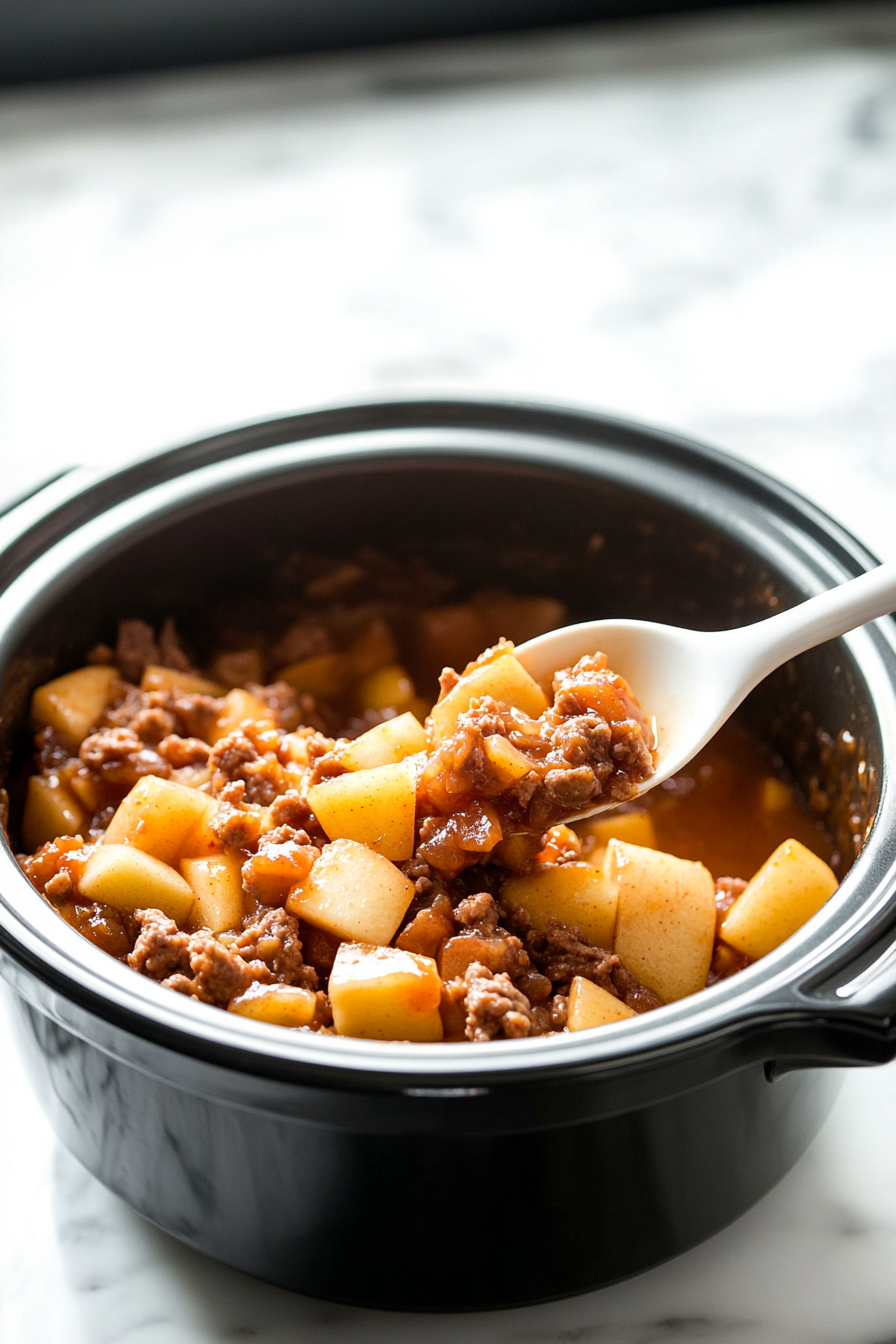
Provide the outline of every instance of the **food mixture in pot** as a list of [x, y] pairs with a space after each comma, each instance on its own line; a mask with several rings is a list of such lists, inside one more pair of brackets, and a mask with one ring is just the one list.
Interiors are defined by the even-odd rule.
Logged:
[[[430, 589], [420, 582], [417, 602], [399, 599], [395, 572], [379, 557], [323, 566], [305, 582], [303, 605], [275, 636], [239, 643], [237, 634], [203, 672], [193, 666], [170, 619], [158, 632], [139, 618], [121, 621], [116, 646], [92, 649], [86, 665], [39, 688], [33, 696], [37, 757], [23, 806], [21, 866], [60, 915], [100, 948], [171, 990], [259, 1021], [302, 1030], [390, 1040], [429, 1041], [526, 1037], [599, 1026], [657, 1008], [726, 977], [777, 946], [813, 914], [836, 888], [827, 838], [760, 748], [735, 724], [680, 777], [636, 803], [628, 802], [653, 771], [652, 740], [633, 692], [597, 652], [540, 686], [527, 674], [504, 633], [523, 640], [563, 622], [564, 610], [553, 600], [484, 592], [465, 603], [424, 605]], [[737, 870], [711, 872], [700, 860], [700, 819], [717, 864], [729, 857], [719, 847], [720, 805], [755, 842], [731, 851]], [[434, 704], [420, 698], [428, 671], [449, 661]], [[606, 800], [622, 808], [570, 826], [566, 820]]]

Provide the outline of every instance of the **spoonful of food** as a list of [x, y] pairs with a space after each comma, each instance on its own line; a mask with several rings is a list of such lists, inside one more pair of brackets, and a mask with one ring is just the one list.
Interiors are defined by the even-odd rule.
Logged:
[[[606, 654], [611, 668], [627, 680], [653, 730], [655, 741], [655, 772], [637, 787], [635, 797], [658, 785], [683, 768], [709, 740], [755, 686], [786, 661], [815, 646], [896, 609], [896, 563], [890, 562], [776, 615], [742, 628], [706, 632], [640, 621], [608, 619], [559, 628], [521, 644], [514, 652], [528, 673], [539, 682], [598, 650]], [[578, 815], [584, 816], [611, 809], [616, 803], [610, 800]]]

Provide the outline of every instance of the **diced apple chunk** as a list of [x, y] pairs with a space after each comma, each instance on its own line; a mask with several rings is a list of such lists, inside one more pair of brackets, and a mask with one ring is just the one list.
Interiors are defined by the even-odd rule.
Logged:
[[753, 958], [760, 958], [777, 947], [794, 933], [824, 905], [837, 888], [837, 879], [830, 866], [796, 840], [790, 839], [779, 846], [761, 867], [731, 907], [720, 929], [722, 939], [737, 950]]
[[81, 668], [46, 683], [35, 691], [32, 698], [32, 716], [36, 724], [50, 726], [63, 736], [74, 746], [78, 746], [98, 722], [103, 712], [112, 699], [118, 676], [116, 668], [98, 665]]
[[349, 839], [366, 845], [386, 858], [398, 861], [409, 859], [413, 855], [416, 790], [416, 775], [412, 761], [405, 761], [354, 772], [311, 787], [307, 794], [308, 803], [330, 840]]
[[528, 674], [514, 655], [509, 653], [501, 655], [464, 676], [447, 695], [433, 706], [430, 719], [433, 738], [436, 743], [448, 736], [454, 730], [459, 714], [467, 710], [473, 699], [488, 696], [520, 710], [531, 718], [537, 718], [547, 710], [547, 699], [536, 681]]
[[607, 845], [612, 838], [651, 849], [656, 849], [656, 837], [653, 821], [648, 812], [621, 813], [614, 811], [606, 816], [597, 817], [576, 824], [575, 830], [586, 843], [586, 860], [596, 867], [602, 867]]
[[225, 689], [220, 684], [195, 674], [183, 672], [165, 666], [149, 664], [144, 670], [140, 685], [142, 691], [166, 691], [174, 693], [195, 694], [217, 697], [223, 695]]
[[222, 714], [217, 719], [209, 739], [212, 744], [237, 730], [245, 720], [251, 720], [269, 729], [276, 726], [269, 706], [246, 690], [236, 687], [224, 697]]
[[55, 777], [30, 776], [29, 780], [22, 825], [22, 840], [27, 851], [32, 853], [46, 843], [64, 835], [74, 835], [80, 833], [86, 825], [87, 819], [83, 810], [71, 791]]
[[128, 844], [153, 855], [164, 863], [175, 865], [183, 858], [200, 855], [209, 843], [207, 828], [217, 809], [216, 801], [209, 795], [183, 785], [153, 776], [146, 776], [136, 784], [118, 807], [105, 834], [104, 843], [111, 845]]
[[485, 754], [502, 784], [508, 786], [525, 777], [533, 768], [532, 763], [524, 754], [504, 737], [499, 734], [494, 734], [485, 738], [484, 743]]
[[774, 776], [769, 776], [762, 779], [760, 787], [760, 809], [767, 814], [773, 814], [785, 811], [793, 802], [793, 793], [784, 781]]
[[414, 684], [404, 667], [394, 662], [375, 671], [361, 681], [357, 691], [358, 701], [362, 709], [379, 711], [386, 710], [404, 711], [408, 709], [416, 694]]
[[237, 927], [243, 915], [243, 895], [240, 857], [232, 852], [186, 859], [181, 862], [181, 872], [193, 892], [194, 901], [189, 923], [196, 928], [205, 927], [216, 933]]
[[352, 771], [364, 770], [400, 762], [409, 756], [425, 750], [426, 746], [426, 733], [419, 720], [409, 711], [375, 726], [341, 749], [338, 757], [345, 768]]
[[442, 1040], [443, 1030], [439, 1007], [442, 985], [435, 961], [428, 957], [394, 948], [355, 943], [343, 943], [337, 953], [329, 981], [329, 992], [336, 1032], [340, 1035], [384, 1040], [437, 1041]]
[[541, 847], [541, 837], [537, 834], [513, 833], [503, 838], [491, 853], [491, 859], [518, 875], [528, 873], [533, 859]]
[[414, 885], [394, 864], [365, 845], [350, 839], [338, 839], [324, 847], [303, 886], [292, 888], [285, 905], [289, 912], [341, 938], [381, 945], [387, 945], [394, 936], [414, 894]]
[[544, 929], [551, 918], [581, 929], [592, 944], [608, 949], [612, 948], [616, 918], [617, 896], [615, 884], [607, 881], [602, 873], [588, 864], [575, 862], [543, 867], [523, 876], [510, 877], [501, 888], [501, 902], [511, 908], [525, 910], [536, 929]]
[[581, 976], [575, 976], [571, 983], [568, 1008], [567, 1025], [569, 1031], [576, 1031], [604, 1025], [636, 1016], [635, 1011], [606, 990]]
[[350, 679], [352, 670], [348, 658], [338, 653], [326, 653], [303, 659], [288, 665], [279, 671], [278, 679], [286, 682], [300, 693], [307, 693], [327, 699], [336, 698], [343, 693]]
[[185, 879], [169, 865], [132, 845], [100, 845], [88, 859], [78, 885], [80, 894], [90, 900], [106, 904], [127, 912], [143, 908], [158, 909], [179, 924], [185, 924], [190, 914], [194, 900], [194, 893]]
[[282, 984], [263, 985], [257, 984], [252, 986], [243, 994], [229, 1003], [229, 1011], [258, 1021], [278, 1026], [296, 1028], [310, 1025], [315, 1015], [317, 1000], [315, 993], [297, 986]]
[[704, 865], [614, 839], [609, 842], [603, 871], [606, 879], [617, 888], [618, 898], [615, 951], [629, 971], [667, 1002], [673, 1002], [704, 988], [713, 950], [716, 914], [714, 881]]

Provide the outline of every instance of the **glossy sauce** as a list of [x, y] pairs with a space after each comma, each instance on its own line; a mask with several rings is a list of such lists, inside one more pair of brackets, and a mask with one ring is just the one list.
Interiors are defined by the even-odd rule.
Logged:
[[682, 772], [647, 794], [638, 810], [647, 810], [655, 826], [657, 848], [679, 857], [702, 862], [716, 878], [727, 876], [749, 879], [780, 843], [793, 837], [827, 862], [831, 861], [834, 845], [820, 820], [796, 788], [784, 780], [782, 768], [770, 749], [737, 720], [731, 720]]

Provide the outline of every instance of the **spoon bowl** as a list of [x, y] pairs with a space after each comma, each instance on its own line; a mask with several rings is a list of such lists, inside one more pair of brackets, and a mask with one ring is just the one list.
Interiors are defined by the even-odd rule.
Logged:
[[[548, 682], [555, 671], [575, 664], [579, 658], [600, 651], [606, 655], [610, 667], [628, 681], [654, 734], [655, 772], [639, 786], [633, 796], [640, 796], [678, 772], [701, 750], [752, 689], [778, 666], [808, 649], [891, 612], [896, 606], [896, 564], [890, 562], [770, 618], [739, 628], [708, 632], [635, 620], [609, 619], [563, 627], [521, 644], [515, 653], [528, 672], [539, 682]], [[577, 820], [618, 806], [610, 800], [569, 819]]]

